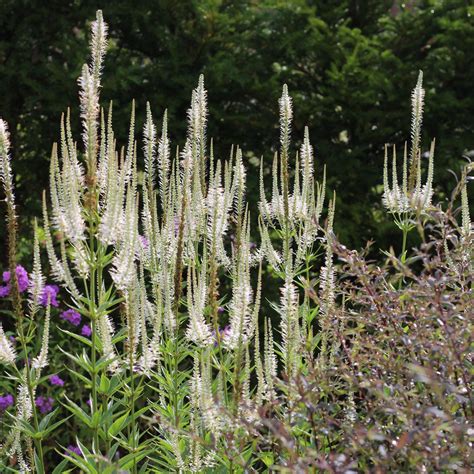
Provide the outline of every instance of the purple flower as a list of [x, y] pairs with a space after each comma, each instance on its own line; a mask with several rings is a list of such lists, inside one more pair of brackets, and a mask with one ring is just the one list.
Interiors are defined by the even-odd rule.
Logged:
[[0, 412], [2, 412], [4, 411], [14, 404], [14, 399], [12, 395], [10, 394], [6, 394], [8, 395], [2, 396], [0, 398]]
[[[228, 325], [223, 328], [219, 328], [219, 340], [221, 340], [230, 335], [231, 329], [230, 325]], [[215, 341], [214, 346], [217, 346], [217, 337], [216, 339], [216, 343]], [[214, 334], [215, 336], [215, 331]]]
[[219, 329], [220, 337], [223, 338], [227, 337], [231, 333], [231, 329], [230, 325], [228, 325], [221, 329]]
[[85, 324], [86, 325], [83, 325], [81, 332], [82, 335], [86, 337], [90, 337], [92, 333], [91, 329], [89, 325]]
[[29, 281], [28, 274], [24, 267], [20, 266], [19, 264], [16, 268], [16, 274], [18, 282], [19, 290], [21, 292], [25, 291], [28, 287], [29, 285]]
[[69, 452], [73, 453], [79, 456], [83, 456], [82, 455], [80, 448], [76, 445], [68, 445], [68, 446], [66, 449], [66, 454], [69, 454]]
[[220, 306], [219, 305], [217, 312], [218, 310], [219, 315], [220, 314], [224, 313], [225, 309], [224, 307]]
[[60, 386], [64, 386], [64, 380], [59, 377], [58, 375], [54, 374], [49, 377], [49, 380], [52, 385]]
[[36, 398], [35, 403], [36, 405], [39, 409], [42, 414], [44, 414], [48, 413], [52, 410], [54, 401], [54, 399], [50, 397], [46, 397], [40, 396]]
[[141, 244], [145, 250], [149, 248], [149, 243], [148, 239], [144, 236], [143, 235], [139, 235], [139, 239]]
[[[15, 271], [17, 278], [19, 291], [23, 292], [27, 289], [29, 285], [29, 281], [28, 274], [24, 267], [18, 264]], [[4, 271], [2, 277], [3, 281], [6, 285], [0, 286], [0, 297], [7, 297], [10, 293], [11, 287], [10, 285], [11, 275], [10, 271]]]
[[61, 318], [69, 322], [73, 325], [75, 326], [79, 326], [81, 322], [81, 315], [76, 311], [72, 309], [70, 309], [61, 313], [60, 318]]
[[60, 289], [59, 286], [55, 285], [46, 285], [43, 290], [43, 292], [40, 298], [40, 304], [43, 306], [47, 306], [48, 302], [48, 298], [49, 298], [50, 304], [55, 307], [59, 306], [57, 299], [56, 299]]

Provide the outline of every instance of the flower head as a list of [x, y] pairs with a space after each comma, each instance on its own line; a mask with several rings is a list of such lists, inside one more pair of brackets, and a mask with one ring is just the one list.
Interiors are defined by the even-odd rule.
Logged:
[[141, 235], [137, 236], [139, 237], [140, 244], [142, 245], [143, 249], [147, 250], [149, 247], [149, 241], [145, 236]]
[[79, 326], [81, 322], [81, 315], [76, 311], [72, 309], [70, 309], [61, 313], [60, 318], [70, 323], [75, 326]]
[[41, 413], [44, 414], [49, 413], [53, 408], [54, 399], [50, 397], [46, 397], [40, 396], [36, 398], [35, 403]]
[[55, 285], [45, 285], [43, 292], [40, 299], [40, 304], [43, 306], [47, 306], [48, 302], [48, 298], [51, 305], [55, 307], [59, 307], [59, 303], [57, 300], [57, 296], [60, 290], [59, 286]]
[[90, 337], [92, 333], [91, 327], [89, 325], [85, 324], [86, 325], [83, 325], [81, 332], [82, 335], [86, 337]]
[[[400, 186], [397, 174], [397, 162], [395, 146], [393, 146], [392, 169], [391, 185], [389, 178], [388, 147], [385, 146], [383, 178], [383, 186], [384, 190], [382, 199], [384, 205], [390, 213], [421, 213], [430, 208], [433, 194], [433, 173], [435, 140], [432, 141], [429, 153], [421, 154], [421, 130], [423, 110], [424, 89], [422, 87], [422, 72], [420, 72], [417, 84], [412, 94], [412, 129], [411, 134], [412, 142], [411, 155], [409, 161], [407, 147], [405, 143], [402, 171], [402, 182]], [[421, 158], [426, 155], [428, 159], [426, 183], [422, 184]]]
[[66, 454], [74, 453], [75, 454], [79, 456], [83, 456], [82, 455], [80, 448], [76, 445], [68, 445], [66, 449]]
[[[27, 289], [29, 285], [29, 281], [28, 274], [24, 267], [18, 264], [15, 271], [17, 278], [19, 291], [23, 292]], [[11, 278], [11, 271], [4, 271], [2, 277], [3, 281], [6, 285], [0, 286], [0, 297], [5, 297], [9, 295], [11, 288], [10, 284]]]
[[10, 394], [6, 394], [8, 395], [1, 396], [0, 399], [0, 412], [2, 412], [6, 410], [11, 406], [14, 404], [14, 397]]
[[7, 364], [14, 364], [16, 357], [16, 353], [12, 344], [6, 335], [0, 322], [0, 363]]
[[64, 380], [60, 378], [57, 374], [54, 374], [49, 377], [49, 380], [52, 385], [60, 386], [64, 386]]

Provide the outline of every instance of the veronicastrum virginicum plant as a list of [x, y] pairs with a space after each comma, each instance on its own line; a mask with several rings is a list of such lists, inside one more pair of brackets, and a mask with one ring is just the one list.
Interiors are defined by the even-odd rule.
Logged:
[[[139, 472], [202, 472], [215, 469], [229, 471], [262, 467], [266, 457], [255, 454], [249, 425], [258, 424], [261, 411], [269, 409], [277, 420], [287, 421], [294, 434], [312, 442], [314, 434], [302, 433], [292, 414], [297, 402], [279, 381], [307, 373], [314, 362], [320, 372], [332, 368], [340, 342], [333, 324], [335, 311], [344, 312], [336, 297], [336, 277], [333, 259], [335, 195], [329, 203], [326, 224], [321, 223], [325, 197], [325, 169], [320, 184], [315, 179], [314, 153], [306, 127], [301, 148], [293, 160], [291, 153], [292, 100], [285, 85], [280, 100], [280, 151], [273, 157], [271, 199], [266, 197], [262, 162], [258, 221], [261, 246], [251, 243], [251, 219], [246, 197], [246, 173], [241, 150], [233, 147], [229, 161], [216, 160], [206, 138], [207, 96], [202, 75], [193, 93], [187, 117], [188, 126], [186, 140], [173, 159], [165, 110], [159, 132], [148, 103], [141, 147], [136, 142], [134, 102], [127, 146], [118, 150], [112, 122], [112, 104], [106, 112], [100, 107], [101, 72], [107, 45], [107, 27], [99, 10], [92, 26], [91, 59], [79, 78], [83, 144], [79, 149], [72, 135], [69, 110], [61, 119], [60, 142], [52, 149], [49, 203], [45, 193], [43, 207], [44, 237], [52, 275], [69, 292], [69, 306], [91, 321], [91, 339], [66, 331], [84, 347], [79, 355], [63, 349], [72, 380], [85, 387], [89, 404], [65, 397], [64, 405], [85, 436], [77, 435], [77, 450], [60, 450], [64, 458], [53, 472], [64, 472], [71, 464], [86, 473]], [[12, 300], [25, 368], [17, 369], [17, 354], [0, 325], [0, 363], [6, 363], [17, 382], [19, 394], [11, 434], [1, 451], [3, 457], [15, 454], [20, 472], [46, 472], [42, 441], [54, 438], [54, 413], [39, 420], [33, 400], [36, 386], [41, 383], [40, 370], [47, 365], [50, 310], [47, 304], [40, 351], [30, 364], [30, 344], [36, 327], [34, 319], [44, 280], [41, 272], [38, 230], [35, 226], [34, 262], [28, 312], [25, 316], [16, 274], [13, 270]], [[405, 261], [406, 236], [416, 218], [429, 209], [432, 193], [433, 151], [431, 147], [427, 184], [421, 186], [420, 141], [423, 94], [421, 74], [413, 95], [412, 147], [409, 173], [406, 146], [402, 187], [397, 183], [395, 153], [392, 189], [388, 184], [387, 151], [384, 176], [384, 203], [405, 235], [401, 259]], [[0, 176], [7, 199], [10, 270], [16, 269], [16, 224], [7, 124], [0, 122]], [[264, 270], [276, 277], [280, 288], [279, 303], [273, 303], [277, 323], [261, 311], [261, 289]], [[352, 424], [356, 415], [353, 392], [348, 388], [346, 418]], [[466, 187], [462, 190], [464, 233], [470, 234]], [[318, 273], [315, 265], [321, 252], [323, 261]], [[314, 291], [314, 281], [319, 279], [319, 292]]]
[[[403, 237], [401, 259], [403, 264], [406, 260], [406, 246], [408, 233], [415, 228], [417, 222], [432, 206], [435, 139], [431, 143], [428, 159], [428, 166], [426, 183], [422, 185], [421, 157], [422, 159], [421, 136], [425, 90], [423, 88], [423, 74], [420, 70], [417, 83], [411, 95], [412, 109], [411, 134], [411, 147], [409, 160], [407, 146], [405, 142], [402, 172], [402, 185], [399, 185], [397, 174], [396, 146], [393, 146], [392, 159], [392, 185], [389, 184], [388, 159], [388, 145], [385, 146], [385, 154], [383, 176], [383, 203], [389, 213], [393, 215], [394, 221], [402, 232]], [[424, 226], [420, 226], [421, 232]]]
[[[256, 249], [250, 238], [250, 216], [245, 196], [246, 173], [240, 148], [233, 149], [229, 162], [216, 161], [206, 142], [207, 96], [202, 75], [193, 93], [188, 114], [188, 131], [185, 144], [172, 161], [166, 110], [159, 135], [148, 103], [143, 134], [144, 175], [140, 179], [137, 169], [140, 150], [135, 140], [135, 112], [133, 103], [128, 145], [118, 153], [112, 123], [112, 106], [104, 113], [99, 104], [103, 60], [107, 45], [107, 28], [100, 11], [92, 26], [91, 59], [79, 78], [83, 151], [79, 151], [72, 135], [69, 110], [61, 119], [60, 142], [52, 151], [49, 194], [51, 210], [44, 195], [43, 213], [46, 248], [52, 273], [69, 293], [71, 307], [90, 320], [91, 339], [67, 332], [86, 346], [81, 354], [63, 353], [74, 365], [69, 369], [72, 377], [91, 391], [87, 409], [66, 397], [65, 407], [91, 434], [90, 440], [77, 439], [80, 453], [67, 451], [60, 469], [70, 462], [86, 472], [106, 472], [113, 468], [116, 451], [129, 453], [117, 462], [117, 467], [135, 472], [146, 462], [171, 469], [198, 471], [219, 462], [231, 469], [234, 461], [219, 458], [217, 446], [204, 450], [203, 445], [228, 428], [231, 415], [255, 418], [259, 407], [276, 396], [274, 383], [280, 359], [286, 372], [291, 378], [303, 361], [297, 348], [312, 330], [301, 318], [297, 277], [308, 270], [324, 202], [325, 184], [315, 183], [313, 153], [307, 128], [300, 154], [296, 159], [294, 182], [290, 190], [290, 133], [293, 107], [285, 85], [280, 101], [281, 151], [274, 159], [272, 200], [267, 202], [262, 184], [259, 221], [262, 246]], [[262, 265], [267, 261], [282, 279], [279, 329], [282, 341], [275, 344], [270, 319], [265, 319], [263, 362], [260, 353], [259, 317]], [[35, 436], [36, 425], [31, 432], [22, 432], [30, 470], [42, 471], [41, 437]], [[143, 416], [152, 416], [141, 398], [147, 389], [158, 400], [151, 405], [159, 423], [152, 428], [155, 437], [142, 438]], [[323, 272], [322, 301], [327, 301], [323, 314], [329, 311], [333, 281], [329, 245]], [[7, 145], [3, 145], [4, 185], [8, 199], [13, 197]], [[13, 360], [13, 350], [2, 334], [2, 351]], [[231, 293], [228, 298], [218, 290], [223, 280], [230, 282]], [[21, 464], [28, 465], [18, 441], [15, 446]], [[34, 404], [26, 400], [23, 410], [34, 412]], [[331, 232], [334, 209], [332, 204], [327, 232]], [[38, 237], [35, 238], [35, 262], [39, 260]], [[258, 275], [256, 288], [252, 286], [252, 268]], [[14, 268], [14, 236], [9, 240]], [[48, 347], [47, 327], [45, 323], [44, 350]], [[60, 240], [56, 251], [52, 230]], [[26, 422], [30, 417], [21, 413], [18, 418]], [[21, 302], [16, 304], [16, 314], [21, 314]], [[250, 385], [254, 373], [258, 386]], [[26, 383], [33, 391], [35, 381]], [[230, 245], [228, 233], [235, 235]], [[38, 446], [31, 447], [32, 437]]]

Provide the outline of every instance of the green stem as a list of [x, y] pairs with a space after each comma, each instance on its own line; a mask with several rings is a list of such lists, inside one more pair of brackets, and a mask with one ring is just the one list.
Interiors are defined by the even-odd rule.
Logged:
[[[96, 340], [97, 334], [96, 325], [96, 321], [94, 318], [91, 322], [92, 330], [92, 346], [91, 350], [92, 380], [92, 416], [93, 418], [98, 409], [97, 402], [97, 383], [96, 354]], [[99, 449], [99, 443], [98, 426], [94, 425], [93, 434], [93, 441], [94, 445], [97, 450]]]
[[[131, 428], [131, 443], [132, 453], [135, 454], [137, 446], [136, 445], [136, 435], [135, 412], [135, 380], [133, 368], [134, 363], [133, 356], [133, 350], [129, 347], [129, 360], [130, 369], [131, 402], [131, 413], [132, 417]], [[135, 459], [133, 459], [132, 474], [137, 474], [137, 465]], [[133, 341], [130, 342], [133, 344]]]
[[[174, 417], [175, 427], [177, 430], [179, 423], [178, 396], [178, 388], [177, 384], [178, 376], [178, 364], [177, 360], [178, 354], [178, 331], [174, 334], [173, 366], [173, 395]], [[178, 322], [178, 313], [176, 313], [176, 319]]]
[[[98, 409], [97, 392], [97, 372], [96, 365], [97, 349], [96, 345], [97, 331], [97, 317], [96, 290], [97, 286], [96, 281], [96, 266], [97, 262], [96, 255], [93, 216], [90, 214], [89, 221], [90, 245], [90, 268], [89, 291], [89, 313], [91, 320], [92, 337], [91, 352], [92, 378], [92, 417], [94, 417]], [[98, 426], [94, 423], [93, 434], [93, 444], [98, 453], [99, 450], [99, 439]]]
[[[407, 236], [410, 230], [411, 230], [410, 225], [409, 225], [407, 216], [405, 215], [403, 220], [401, 224], [402, 236], [402, 242], [401, 261], [402, 265], [404, 265], [406, 261], [407, 256], [407, 252], [406, 248], [407, 244]], [[403, 275], [400, 279], [399, 284], [399, 290], [401, 290], [403, 283]]]
[[401, 260], [403, 264], [405, 263], [406, 259], [406, 247], [408, 230], [407, 229], [405, 225], [402, 230], [403, 236], [402, 245], [402, 249]]
[[[39, 432], [39, 425], [38, 416], [35, 403], [33, 386], [31, 376], [31, 372], [30, 362], [28, 358], [27, 348], [26, 343], [22, 321], [19, 321], [18, 327], [19, 331], [20, 339], [25, 358], [26, 380], [29, 396], [31, 402], [35, 432]], [[41, 464], [42, 469], [44, 472], [44, 459], [42, 443], [42, 439], [35, 439], [34, 441], [36, 448], [38, 452], [38, 457]]]

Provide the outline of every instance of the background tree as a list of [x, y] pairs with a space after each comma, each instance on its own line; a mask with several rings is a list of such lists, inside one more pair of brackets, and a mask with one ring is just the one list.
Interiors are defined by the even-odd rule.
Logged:
[[[150, 100], [157, 118], [167, 107], [172, 140], [183, 136], [182, 124], [190, 93], [202, 72], [206, 77], [211, 112], [209, 130], [219, 156], [228, 156], [231, 144], [241, 145], [247, 163], [256, 167], [250, 182], [250, 197], [257, 188], [258, 164], [262, 155], [268, 169], [278, 140], [277, 99], [285, 81], [295, 101], [294, 137], [302, 138], [304, 125], [309, 126], [318, 166], [328, 165], [329, 186], [338, 190], [336, 230], [343, 242], [360, 246], [365, 239], [374, 238], [385, 249], [392, 242], [394, 230], [379, 211], [380, 179], [385, 141], [401, 146], [408, 137], [409, 94], [420, 68], [424, 70], [427, 101], [424, 148], [428, 146], [428, 137], [437, 137], [435, 185], [441, 196], [453, 185], [449, 167], [457, 171], [462, 155], [472, 149], [474, 99], [470, 90], [474, 76], [474, 9], [464, 0], [389, 1], [233, 0], [180, 1], [160, 0], [131, 1], [55, 0], [4, 0], [0, 2], [0, 110], [11, 126], [19, 204], [23, 216], [39, 215], [39, 199], [47, 179], [51, 145], [58, 137], [60, 113], [70, 107], [77, 110], [78, 100], [70, 81], [78, 77], [87, 48], [86, 23], [101, 7], [111, 28], [112, 42], [105, 67], [108, 71], [103, 88], [103, 104], [112, 99], [118, 124], [125, 124], [130, 108], [129, 97], [136, 98], [139, 121], [144, 121], [145, 101]], [[127, 131], [118, 129], [118, 136], [124, 139]]]

